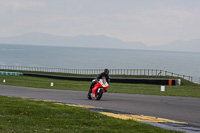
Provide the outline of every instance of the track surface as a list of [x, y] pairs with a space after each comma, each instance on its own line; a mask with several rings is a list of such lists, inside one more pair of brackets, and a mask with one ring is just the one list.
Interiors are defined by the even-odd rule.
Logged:
[[4, 85], [0, 85], [0, 95], [12, 96], [17, 97], [26, 97], [43, 100], [54, 100], [63, 102], [68, 103], [84, 105], [89, 105], [98, 107], [102, 107], [106, 109], [109, 109], [133, 114], [159, 117], [188, 123], [194, 126], [200, 127], [200, 98], [177, 97], [165, 96], [142, 95], [130, 94], [109, 93], [105, 93], [100, 101], [90, 100], [87, 99], [87, 92], [81, 91], [56, 90], [21, 87], [9, 86]]

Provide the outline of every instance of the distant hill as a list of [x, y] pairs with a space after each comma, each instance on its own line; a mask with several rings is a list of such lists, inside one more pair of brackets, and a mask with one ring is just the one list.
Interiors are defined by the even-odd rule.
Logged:
[[26, 33], [18, 36], [10, 37], [0, 37], [0, 44], [15, 44], [38, 45], [59, 46], [64, 46], [81, 47], [102, 48], [107, 48], [128, 49], [133, 49], [150, 50], [154, 50], [175, 51], [181, 51], [196, 52], [200, 52], [200, 39], [189, 40], [189, 41], [178, 40], [165, 45], [159, 46], [148, 46], [141, 42], [133, 41], [135, 42], [127, 42], [114, 38], [103, 35], [79, 35], [74, 37], [60, 36], [37, 32], [29, 32], [31, 33]]
[[58, 36], [53, 35], [44, 33], [36, 32], [31, 32], [29, 33], [23, 34], [18, 36], [10, 37], [0, 37], [0, 43], [13, 44], [23, 44], [40, 45], [59, 46], [65, 46], [82, 47], [86, 47], [105, 48], [115, 48], [130, 49], [128, 48], [135, 49], [142, 49], [147, 46], [141, 42], [125, 42], [118, 39], [102, 35], [88, 35], [90, 36], [83, 35], [79, 35], [74, 37]]
[[181, 40], [177, 40], [173, 42], [166, 44], [167, 45], [157, 46], [151, 47], [150, 49], [158, 50], [173, 51], [184, 51], [188, 52], [186, 51], [191, 52], [200, 52], [200, 39], [196, 39], [192, 40], [185, 41]]

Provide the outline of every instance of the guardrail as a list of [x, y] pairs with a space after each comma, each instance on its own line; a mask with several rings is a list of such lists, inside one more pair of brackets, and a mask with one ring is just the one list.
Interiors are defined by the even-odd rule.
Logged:
[[[113, 78], [111, 77], [110, 81], [113, 83], [126, 83], [143, 84], [147, 84], [164, 85], [168, 85], [172, 86], [173, 85], [180, 86], [181, 84], [181, 80], [179, 79], [170, 79], [164, 78], [166, 79], [149, 78]], [[91, 81], [95, 78], [93, 77], [85, 77], [69, 76], [60, 76], [45, 74], [38, 74], [28, 73], [24, 73], [24, 75], [38, 77], [43, 77], [55, 79], [71, 80], [78, 81]]]
[[[169, 76], [180, 77], [193, 82], [196, 83], [200, 84], [200, 77], [196, 77], [185, 75], [177, 74], [172, 72], [164, 71], [166, 70], [152, 69], [110, 69], [110, 75], [139, 75], [156, 76]], [[94, 74], [98, 74], [104, 71], [102, 70], [104, 69], [72, 69], [60, 68], [42, 67], [38, 67], [20, 66], [16, 66], [0, 65], [0, 69], [3, 70], [15, 70], [28, 71], [32, 71], [49, 72], [57, 72], [62, 73], [79, 74], [84, 74], [89, 75]]]

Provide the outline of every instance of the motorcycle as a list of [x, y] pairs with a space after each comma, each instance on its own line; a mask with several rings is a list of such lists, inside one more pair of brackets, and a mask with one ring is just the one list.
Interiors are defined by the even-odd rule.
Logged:
[[[100, 79], [94, 86], [92, 90], [93, 91], [89, 90], [88, 95], [88, 99], [91, 99], [100, 100], [103, 94], [107, 89], [109, 86], [109, 85], [106, 80], [107, 79]], [[95, 94], [96, 95], [92, 96], [93, 95], [92, 91], [93, 93], [95, 90]]]

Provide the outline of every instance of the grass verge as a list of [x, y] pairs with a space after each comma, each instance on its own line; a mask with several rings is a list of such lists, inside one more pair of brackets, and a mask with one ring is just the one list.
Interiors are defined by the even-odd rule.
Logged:
[[122, 120], [114, 118], [109, 117], [98, 113], [89, 111], [81, 108], [73, 107], [65, 105], [60, 105], [42, 101], [36, 101], [25, 99], [12, 98], [4, 96], [0, 96], [0, 132], [3, 133], [14, 132], [18, 133], [23, 132], [23, 133], [40, 132], [40, 133], [51, 132], [57, 133], [64, 132], [68, 133], [81, 132], [101, 132], [108, 133], [123, 132], [147, 133], [145, 132], [152, 133], [158, 133], [162, 132], [169, 133], [174, 133], [177, 131], [172, 131], [166, 130], [137, 122], [132, 120]]
[[[160, 85], [156, 85], [138, 84], [133, 84], [115, 83], [111, 83], [109, 89], [108, 87], [108, 92], [115, 93], [122, 93], [137, 94], [154, 95], [173, 96], [195, 97], [200, 97], [200, 86], [198, 85], [185, 80], [184, 79], [181, 86], [166, 86], [166, 91], [161, 93], [160, 89]], [[92, 82], [78, 81], [63, 80], [44, 78], [26, 76], [19, 76], [21, 77], [15, 76], [6, 76], [0, 75], [0, 84], [2, 84], [16, 86], [32, 87], [37, 88], [52, 89], [69, 90], [84, 91], [88, 91], [91, 83]], [[7, 83], [2, 83], [3, 79], [5, 79]], [[55, 86], [50, 86], [51, 81], [52, 83], [53, 81], [54, 85]]]

